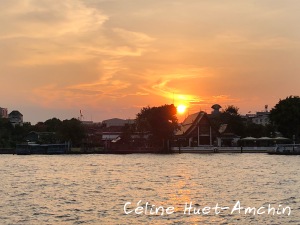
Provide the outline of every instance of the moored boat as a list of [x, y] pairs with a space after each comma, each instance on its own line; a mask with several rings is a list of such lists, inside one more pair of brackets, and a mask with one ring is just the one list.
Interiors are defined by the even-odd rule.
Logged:
[[276, 145], [274, 149], [272, 151], [268, 151], [269, 154], [286, 155], [300, 155], [300, 144], [282, 144], [280, 145]]

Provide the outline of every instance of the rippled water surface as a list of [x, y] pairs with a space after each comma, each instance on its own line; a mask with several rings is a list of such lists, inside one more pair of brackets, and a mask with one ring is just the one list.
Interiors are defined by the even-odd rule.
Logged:
[[[70, 155], [52, 156], [34, 155], [28, 156], [6, 155], [0, 155], [1, 180], [0, 193], [0, 224], [169, 224], [300, 224], [300, 156], [279, 156], [263, 154], [179, 154], [169, 155], [133, 154], [131, 155]], [[238, 200], [242, 207], [268, 207], [269, 204], [275, 208], [290, 206], [292, 214], [276, 215], [266, 213], [259, 215], [235, 211], [231, 215], [231, 210]], [[130, 213], [126, 215], [124, 211], [124, 206], [127, 201], [132, 203], [125, 209], [129, 211], [135, 209], [137, 204], [141, 200], [140, 205], [145, 208], [146, 204], [166, 207], [173, 206], [175, 212], [168, 215], [155, 215]], [[188, 213], [184, 214], [185, 204], [191, 203], [197, 208], [221, 206], [231, 208], [222, 210], [217, 214], [212, 208], [208, 215]]]

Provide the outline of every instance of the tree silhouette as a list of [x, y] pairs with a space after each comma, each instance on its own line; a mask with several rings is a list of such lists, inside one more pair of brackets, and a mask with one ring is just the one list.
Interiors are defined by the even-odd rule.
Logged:
[[292, 139], [294, 134], [297, 139], [299, 139], [300, 131], [300, 97], [298, 96], [290, 96], [283, 100], [280, 100], [270, 112], [270, 117], [271, 121], [275, 124], [278, 130], [279, 131], [285, 136]]
[[229, 114], [232, 115], [239, 115], [239, 108], [233, 105], [229, 105], [225, 108], [224, 112]]
[[244, 136], [245, 134], [245, 125], [242, 118], [238, 112], [239, 108], [233, 105], [228, 105], [221, 113], [217, 114], [213, 114], [210, 118], [212, 125], [217, 129], [219, 129], [220, 125], [223, 124], [228, 124], [228, 126], [233, 133], [240, 136]]
[[83, 126], [81, 122], [77, 119], [73, 118], [73, 119], [61, 121], [63, 122], [58, 130], [60, 138], [64, 141], [71, 141], [73, 146], [79, 147], [82, 142], [82, 141], [85, 136], [85, 131]]
[[163, 147], [166, 151], [166, 141], [172, 139], [174, 134], [174, 131], [179, 128], [178, 124], [178, 120], [176, 116], [177, 111], [175, 106], [173, 104], [169, 105], [165, 105], [157, 107], [146, 107], [142, 108], [140, 113], [137, 114], [136, 120], [137, 130], [140, 132], [150, 132], [151, 136], [150, 138], [150, 142], [153, 146], [158, 147]]

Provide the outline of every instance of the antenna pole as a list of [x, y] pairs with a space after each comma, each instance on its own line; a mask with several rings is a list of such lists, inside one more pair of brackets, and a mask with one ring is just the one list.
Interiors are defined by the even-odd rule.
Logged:
[[173, 93], [173, 106], [174, 104], [174, 91]]

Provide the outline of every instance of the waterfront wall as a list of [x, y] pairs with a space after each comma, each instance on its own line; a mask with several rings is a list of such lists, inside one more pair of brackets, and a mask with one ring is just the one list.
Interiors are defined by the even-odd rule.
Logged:
[[199, 146], [197, 147], [172, 147], [172, 151], [176, 153], [265, 153], [274, 149], [274, 147], [224, 147], [204, 146]]
[[15, 154], [15, 149], [9, 148], [1, 148], [0, 150], [0, 154]]

